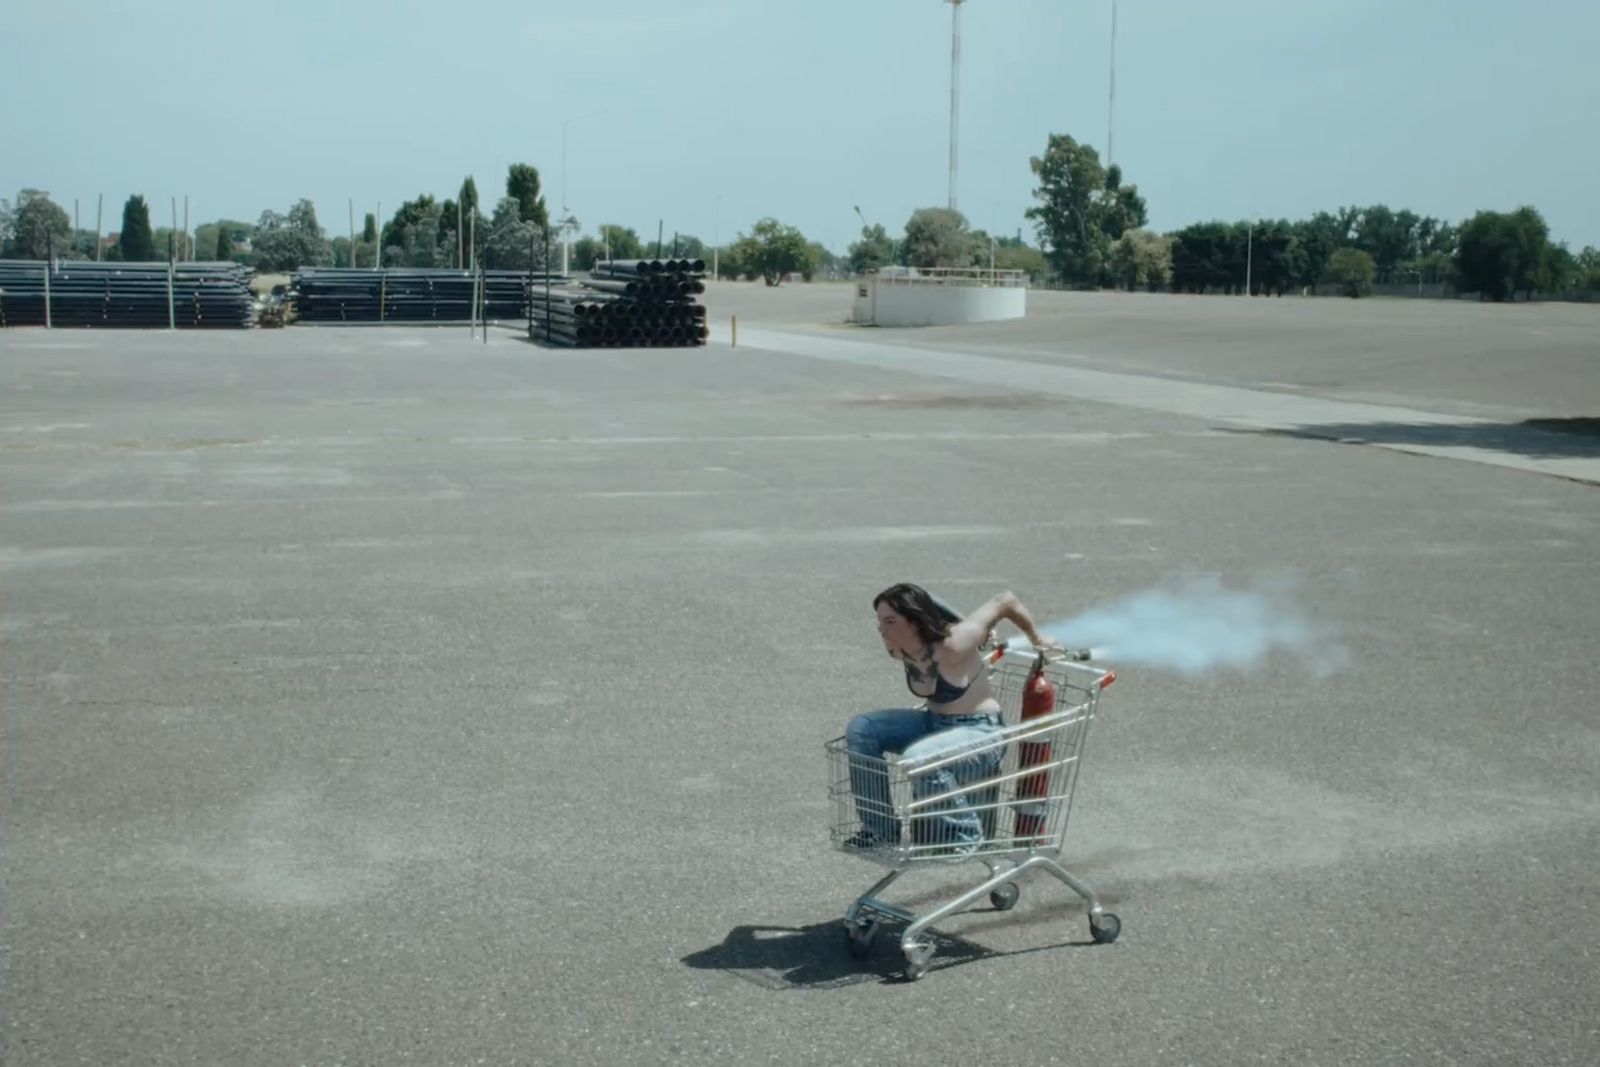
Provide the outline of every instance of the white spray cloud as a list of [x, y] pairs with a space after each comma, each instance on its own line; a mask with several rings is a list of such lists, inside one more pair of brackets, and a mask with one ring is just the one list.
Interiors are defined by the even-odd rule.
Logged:
[[[1259, 582], [1251, 589], [1226, 589], [1215, 576], [1189, 580], [1176, 588], [1150, 588], [1067, 619], [1039, 624], [1038, 629], [1065, 647], [1090, 650], [1092, 658], [1112, 664], [1142, 665], [1193, 676], [1224, 669], [1247, 670], [1260, 666], [1272, 652], [1284, 652], [1299, 658], [1320, 676], [1335, 670], [1347, 660], [1346, 650], [1309, 620], [1295, 602], [1293, 582]], [[1018, 637], [1012, 641], [1025, 647], [1026, 639]]]

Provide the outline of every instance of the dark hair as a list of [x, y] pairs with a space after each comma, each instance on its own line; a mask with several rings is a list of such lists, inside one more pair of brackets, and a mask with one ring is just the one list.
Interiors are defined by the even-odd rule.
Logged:
[[879, 593], [873, 600], [874, 611], [885, 602], [898, 614], [912, 623], [923, 641], [930, 644], [943, 640], [949, 633], [951, 620], [929, 593], [919, 586], [908, 583], [898, 583]]

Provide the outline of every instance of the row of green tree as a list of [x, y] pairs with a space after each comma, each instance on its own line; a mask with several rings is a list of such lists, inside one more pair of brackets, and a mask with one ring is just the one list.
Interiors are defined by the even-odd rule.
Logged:
[[[225, 219], [199, 225], [191, 236], [151, 226], [149, 207], [139, 194], [127, 199], [117, 242], [97, 252], [106, 259], [134, 261], [185, 258], [236, 260], [269, 272], [298, 267], [376, 263], [394, 266], [543, 269], [546, 251], [569, 241], [569, 268], [587, 271], [597, 259], [672, 254], [702, 258], [723, 278], [761, 279], [771, 286], [791, 277], [872, 270], [892, 265], [922, 268], [987, 266], [1025, 272], [1031, 279], [1078, 287], [1273, 294], [1331, 284], [1354, 296], [1376, 285], [1443, 285], [1499, 301], [1519, 294], [1600, 295], [1600, 253], [1590, 246], [1575, 254], [1552, 240], [1539, 211], [1525, 206], [1508, 213], [1481, 211], [1459, 225], [1382, 205], [1345, 208], [1299, 220], [1208, 221], [1163, 234], [1147, 229], [1148, 208], [1136, 185], [1125, 183], [1119, 166], [1103, 166], [1093, 146], [1053, 133], [1043, 156], [1030, 159], [1037, 203], [1026, 212], [1040, 243], [975, 230], [952, 208], [922, 208], [913, 212], [896, 238], [880, 224], [865, 224], [843, 261], [793, 227], [767, 216], [725, 246], [709, 249], [693, 234], [643, 240], [633, 228], [605, 223], [594, 236], [580, 236], [576, 219], [550, 220], [535, 166], [513, 163], [491, 216], [483, 215], [474, 178], [468, 175], [453, 199], [423, 194], [402, 204], [383, 226], [369, 213], [359, 237], [327, 236], [310, 201], [301, 199], [284, 214], [266, 210], [254, 224]], [[73, 230], [66, 212], [37, 190], [22, 190], [15, 206], [0, 199], [0, 254], [8, 258], [96, 257], [95, 234]]]
[[[169, 257], [239, 262], [267, 272], [285, 272], [303, 266], [373, 266], [381, 261], [384, 266], [450, 268], [481, 264], [491, 269], [544, 269], [547, 243], [553, 266], [558, 265], [560, 241], [571, 240], [578, 226], [575, 219], [550, 220], [537, 168], [520, 162], [509, 167], [503, 195], [487, 217], [481, 209], [475, 179], [468, 175], [454, 197], [439, 199], [426, 192], [402, 203], [381, 227], [373, 214], [366, 214], [358, 237], [330, 236], [319, 222], [313, 202], [301, 198], [284, 213], [265, 210], [255, 223], [226, 219], [200, 224], [191, 235], [152, 225], [150, 208], [142, 194], [128, 197], [116, 241], [98, 250], [98, 258], [127, 262], [164, 261]], [[569, 268], [585, 271], [601, 258], [628, 259], [669, 254], [706, 259], [708, 268], [727, 278], [765, 279], [770, 285], [792, 276], [812, 277], [818, 270], [839, 270], [837, 259], [817, 242], [806, 240], [797, 229], [768, 218], [723, 248], [710, 249], [695, 235], [658, 233], [656, 240], [642, 239], [636, 229], [614, 224], [601, 225], [598, 235], [580, 237], [569, 246]], [[26, 189], [18, 197], [16, 207], [0, 199], [0, 254], [7, 258], [97, 258], [96, 233], [73, 230], [66, 212], [41, 191]]]
[[272, 273], [308, 266], [375, 266], [381, 239], [384, 265], [448, 267], [481, 263], [489, 268], [526, 269], [535, 261], [542, 269], [545, 234], [549, 221], [537, 169], [527, 164], [512, 164], [506, 177], [506, 193], [487, 219], [479, 209], [475, 179], [467, 176], [456, 199], [437, 202], [426, 194], [402, 205], [380, 231], [374, 214], [366, 213], [359, 237], [330, 236], [319, 223], [313, 202], [301, 198], [284, 213], [265, 210], [255, 223], [224, 219], [198, 225], [191, 235], [151, 225], [149, 205], [141, 194], [130, 195], [123, 208], [121, 228], [115, 241], [97, 250], [95, 232], [73, 229], [68, 213], [40, 190], [22, 189], [15, 205], [0, 199], [0, 257], [44, 260], [49, 257], [135, 262], [162, 261], [168, 258], [235, 261]]
[[1163, 234], [1148, 230], [1148, 208], [1136, 185], [1126, 184], [1120, 167], [1101, 165], [1096, 149], [1064, 135], [1050, 135], [1044, 156], [1030, 159], [1036, 204], [1024, 214], [1035, 225], [1040, 247], [1031, 249], [1020, 237], [994, 239], [970, 228], [961, 213], [941, 207], [913, 211], [900, 238], [891, 238], [881, 225], [865, 226], [847, 254], [851, 268], [858, 271], [894, 264], [920, 268], [985, 266], [1024, 271], [1032, 278], [1078, 287], [1273, 294], [1330, 284], [1355, 297], [1376, 285], [1442, 285], [1498, 301], [1520, 294], [1554, 296], [1600, 294], [1600, 253], [1590, 246], [1575, 254], [1552, 239], [1540, 212], [1526, 205], [1508, 213], [1481, 211], [1459, 225], [1382, 205], [1320, 212], [1305, 220], [1208, 221]]
[[614, 224], [601, 225], [596, 236], [582, 236], [570, 246], [569, 269], [588, 270], [599, 260], [671, 256], [704, 259], [707, 272], [723, 279], [763, 280], [769, 285], [780, 285], [785, 278], [799, 277], [808, 281], [820, 272], [841, 273], [843, 265], [840, 259], [818, 242], [808, 240], [799, 229], [769, 217], [758, 220], [747, 234], [741, 232], [727, 245], [711, 248], [695, 235], [659, 232], [655, 238], [641, 239], [636, 230]]

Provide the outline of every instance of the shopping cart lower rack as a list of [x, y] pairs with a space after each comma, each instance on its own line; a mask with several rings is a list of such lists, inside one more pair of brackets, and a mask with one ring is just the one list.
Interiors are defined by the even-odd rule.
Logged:
[[[1104, 910], [1093, 890], [1059, 863], [1076, 779], [1100, 692], [1115, 680], [1115, 672], [1089, 666], [1087, 653], [1001, 647], [988, 656], [988, 670], [1002, 708], [1002, 727], [975, 740], [943, 747], [933, 754], [879, 759], [852, 754], [843, 736], [827, 743], [832, 813], [831, 837], [834, 847], [889, 869], [888, 873], [850, 905], [843, 918], [848, 949], [858, 959], [870, 952], [883, 918], [907, 922], [900, 939], [907, 980], [917, 980], [926, 972], [937, 948], [923, 933], [932, 925], [964, 910], [986, 895], [997, 909], [1010, 910], [1020, 898], [1019, 877], [1040, 868], [1076, 892], [1088, 904], [1091, 935], [1096, 942], [1112, 943], [1121, 931], [1119, 917]], [[917, 867], [981, 862], [990, 877], [922, 916], [881, 899], [880, 894], [905, 873]], [[955, 838], [950, 814], [982, 826], [981, 838]]]

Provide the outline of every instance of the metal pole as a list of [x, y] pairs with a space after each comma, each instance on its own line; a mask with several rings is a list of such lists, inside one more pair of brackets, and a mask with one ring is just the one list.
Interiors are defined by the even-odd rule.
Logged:
[[79, 202], [76, 197], [74, 201], [73, 228], [72, 238], [69, 247], [69, 251], [74, 247], [80, 231], [79, 220]]
[[1247, 235], [1247, 263], [1246, 286], [1246, 295], [1251, 295], [1251, 279], [1253, 252], [1253, 220], [1248, 224]]
[[656, 249], [656, 258], [660, 258], [664, 231], [664, 219], [658, 219], [658, 239]]
[[175, 331], [174, 275], [173, 252], [171, 239], [169, 236], [169, 255], [167, 285], [169, 309], [169, 330]]
[[187, 193], [184, 198], [184, 227], [183, 258], [186, 260], [192, 258], [192, 251], [189, 246], [189, 198]]
[[1117, 0], [1112, 0], [1112, 13], [1110, 51], [1110, 76], [1108, 106], [1107, 166], [1110, 166], [1113, 161], [1114, 110], [1115, 86], [1115, 72], [1117, 17]]
[[546, 338], [547, 345], [551, 344], [551, 297], [549, 264], [550, 260], [550, 238], [548, 228], [546, 228], [545, 256], [546, 292], [546, 306], [545, 310]]
[[349, 198], [348, 203], [350, 238], [350, 265], [353, 270], [356, 267], [355, 240], [353, 217], [353, 198]]
[[479, 283], [480, 297], [483, 303], [483, 313], [482, 317], [484, 326], [483, 333], [483, 342], [486, 346], [488, 333], [487, 328], [487, 307], [486, 284], [486, 270], [480, 265], [479, 269], [480, 285]]
[[531, 340], [533, 333], [534, 324], [533, 319], [533, 270], [535, 247], [535, 235], [530, 231], [527, 297], [528, 331]]
[[464, 220], [462, 199], [458, 198], [457, 253], [455, 267], [460, 270], [465, 264], [465, 259], [462, 246]]
[[48, 330], [53, 328], [51, 305], [50, 277], [51, 271], [51, 262], [48, 257], [43, 265], [44, 273], [45, 313], [45, 325]]
[[102, 230], [103, 222], [103, 194], [99, 194], [99, 206], [97, 210], [97, 221], [96, 262], [101, 261]]
[[381, 200], [377, 205], [377, 210], [374, 216], [375, 228], [375, 268], [381, 270], [382, 244], [381, 230], [382, 226], [381, 217]]
[[950, 0], [952, 8], [951, 99], [950, 126], [949, 193], [949, 208], [954, 211], [957, 206], [958, 145], [959, 131], [959, 62], [960, 46], [959, 13], [962, 0]]
[[476, 258], [475, 235], [475, 220], [477, 212], [475, 207], [474, 214], [468, 222], [469, 232], [469, 256], [468, 269], [476, 269], [477, 263]]

